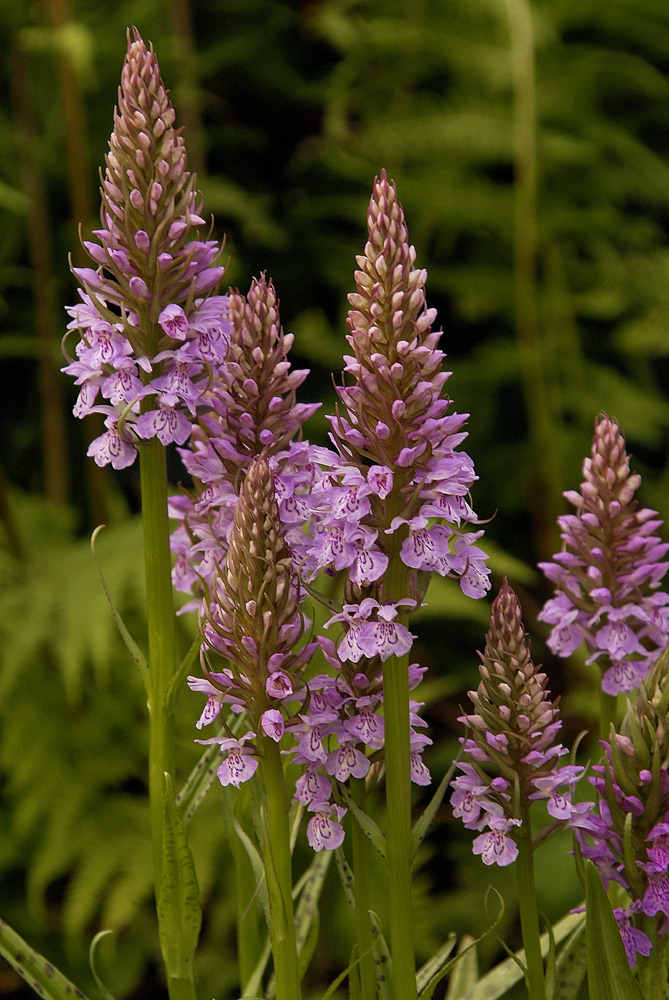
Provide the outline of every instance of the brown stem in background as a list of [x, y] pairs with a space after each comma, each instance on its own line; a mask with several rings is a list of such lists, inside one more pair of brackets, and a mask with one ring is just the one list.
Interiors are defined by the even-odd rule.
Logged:
[[180, 121], [183, 127], [188, 149], [188, 169], [202, 178], [206, 172], [204, 129], [202, 122], [199, 79], [196, 67], [196, 52], [191, 5], [189, 0], [167, 0], [173, 29], [173, 35], [179, 79], [178, 105]]
[[[70, 20], [70, 0], [48, 0], [48, 14], [54, 33], [57, 79], [63, 120], [70, 209], [70, 221], [72, 257], [76, 266], [91, 266], [80, 242], [78, 228], [80, 220], [87, 238], [96, 221], [92, 189], [86, 113], [81, 90], [72, 62], [58, 35]], [[93, 461], [85, 461], [86, 490], [91, 524], [109, 523], [107, 496], [113, 488], [109, 467], [100, 468]], [[104, 432], [103, 416], [91, 413], [83, 423], [83, 434], [87, 444]]]
[[27, 240], [32, 277], [35, 331], [38, 343], [37, 355], [44, 494], [54, 503], [65, 504], [69, 491], [69, 466], [67, 452], [63, 397], [56, 358], [62, 334], [57, 319], [60, 304], [56, 293], [46, 185], [37, 153], [38, 141], [31, 99], [27, 61], [15, 34], [10, 40], [10, 83], [20, 164], [21, 184], [29, 199], [26, 218]]
[[510, 34], [513, 83], [515, 205], [514, 232], [514, 250], [516, 329], [519, 347], [523, 388], [527, 413], [535, 476], [528, 484], [530, 512], [534, 527], [535, 545], [538, 558], [550, 558], [557, 546], [556, 518], [561, 509], [560, 477], [555, 454], [551, 412], [549, 406], [537, 313], [537, 177], [536, 154], [536, 95], [531, 10], [529, 0], [505, 0]]

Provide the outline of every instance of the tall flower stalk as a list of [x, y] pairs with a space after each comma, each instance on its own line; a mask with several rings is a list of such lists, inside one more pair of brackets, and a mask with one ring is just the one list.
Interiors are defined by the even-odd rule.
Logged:
[[475, 710], [461, 718], [467, 728], [459, 774], [453, 781], [452, 803], [455, 816], [461, 817], [466, 827], [479, 832], [472, 849], [488, 865], [516, 865], [519, 908], [526, 964], [526, 978], [530, 1000], [545, 1000], [546, 993], [534, 875], [534, 849], [537, 838], [531, 830], [530, 807], [534, 800], [545, 800], [550, 821], [541, 833], [541, 841], [568, 822], [575, 826], [586, 821], [590, 805], [574, 805], [571, 800], [572, 788], [582, 775], [583, 768], [571, 765], [559, 766], [559, 759], [568, 751], [554, 740], [561, 726], [556, 703], [549, 700], [545, 675], [534, 665], [526, 639], [518, 599], [505, 579], [492, 607], [484, 652], [481, 657], [479, 687], [468, 694]]
[[584, 460], [581, 490], [564, 493], [576, 512], [558, 518], [564, 548], [549, 562], [539, 564], [556, 589], [556, 595], [545, 604], [538, 618], [553, 625], [547, 644], [556, 655], [567, 657], [585, 644], [589, 662], [600, 666], [602, 693], [601, 736], [608, 740], [610, 723], [615, 721], [615, 699], [619, 693], [627, 694], [637, 688], [669, 640], [669, 596], [658, 589], [669, 565], [666, 558], [669, 546], [656, 534], [663, 524], [655, 511], [639, 507], [635, 495], [642, 478], [631, 470], [624, 439], [617, 423], [604, 414], [597, 419], [590, 457]]
[[[203, 662], [208, 680], [205, 685], [194, 677], [190, 683], [209, 693], [219, 712], [223, 702], [245, 709], [250, 728], [239, 740], [228, 734], [197, 741], [219, 744], [224, 758], [218, 772], [221, 782], [238, 786], [258, 773], [263, 792], [257, 830], [265, 869], [277, 1000], [300, 1000], [300, 985], [292, 895], [291, 850], [289, 831], [289, 800], [279, 746], [286, 728], [297, 719], [291, 707], [305, 687], [300, 677], [315, 647], [310, 642], [295, 650], [306, 625], [299, 607], [302, 597], [282, 527], [267, 453], [253, 459], [242, 484], [233, 519], [224, 566], [215, 572], [211, 593], [206, 596], [202, 619]], [[228, 665], [217, 670], [214, 665], [222, 656]]]
[[[174, 775], [173, 707], [168, 691], [177, 665], [168, 518], [165, 444], [186, 442], [204, 392], [226, 350], [226, 298], [215, 295], [223, 270], [218, 264], [220, 249], [216, 241], [200, 239], [198, 227], [204, 224], [194, 178], [187, 169], [184, 140], [174, 126], [175, 116], [154, 54], [136, 31], [130, 33], [101, 191], [101, 226], [84, 245], [96, 268], [72, 268], [80, 286], [81, 303], [70, 308], [69, 331], [78, 335], [74, 355], [64, 369], [82, 387], [73, 412], [80, 418], [91, 412], [104, 413], [106, 430], [87, 450], [97, 464], [123, 468], [133, 463], [139, 451], [148, 619], [149, 786], [154, 875], [157, 892], [161, 886], [164, 854], [165, 774]], [[169, 938], [181, 918], [175, 915], [176, 899], [168, 895], [157, 911], [172, 1000], [195, 998], [191, 958]]]
[[587, 825], [576, 828], [583, 855], [595, 862], [606, 888], [613, 882], [623, 889], [621, 904], [614, 911], [630, 966], [636, 969], [643, 996], [651, 1000], [664, 1000], [667, 995], [667, 977], [664, 953], [668, 933], [669, 905], [669, 655], [665, 652], [657, 661], [641, 684], [637, 697], [629, 702], [620, 727], [611, 727], [608, 739], [601, 742], [604, 753], [602, 763], [594, 767], [591, 780], [596, 792], [596, 811]]
[[[474, 543], [483, 532], [464, 533], [463, 524], [477, 519], [466, 499], [475, 476], [470, 456], [456, 449], [464, 438], [465, 415], [447, 412], [450, 402], [442, 393], [449, 374], [441, 369], [444, 355], [437, 347], [440, 334], [430, 329], [437, 313], [425, 307], [425, 271], [418, 268], [394, 185], [384, 173], [375, 181], [368, 212], [368, 240], [363, 254], [357, 258], [356, 292], [349, 296], [348, 338], [351, 354], [345, 357], [344, 384], [338, 389], [339, 407], [331, 422], [335, 452], [330, 456], [319, 504], [315, 504], [314, 544], [304, 567], [312, 573], [346, 571], [344, 610], [327, 623], [342, 622], [345, 634], [335, 649], [343, 674], [349, 676], [368, 735], [363, 737], [368, 746], [383, 748], [386, 770], [387, 853], [390, 905], [390, 934], [396, 995], [409, 1000], [416, 995], [411, 906], [411, 781], [429, 783], [429, 773], [419, 757], [429, 739], [414, 730], [422, 724], [410, 700], [410, 689], [416, 682], [409, 659], [412, 637], [407, 626], [409, 612], [423, 600], [419, 574], [435, 572], [459, 577], [463, 591], [474, 598], [484, 595], [489, 586], [484, 553]], [[349, 718], [343, 725], [354, 733], [354, 722]]]

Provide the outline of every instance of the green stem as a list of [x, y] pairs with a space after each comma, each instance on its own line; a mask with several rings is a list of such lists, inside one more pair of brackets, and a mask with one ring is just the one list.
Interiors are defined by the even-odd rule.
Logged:
[[292, 894], [292, 874], [289, 820], [289, 801], [285, 785], [282, 763], [278, 746], [273, 740], [267, 737], [263, 737], [258, 740], [260, 752], [260, 771], [263, 783], [267, 808], [263, 826], [263, 856], [270, 908], [270, 936], [272, 948], [276, 989], [276, 1000], [300, 1000], [301, 995]]
[[176, 666], [176, 644], [167, 505], [167, 482], [165, 449], [155, 438], [143, 444], [140, 450], [140, 471], [147, 600], [149, 666], [150, 670], [148, 699], [150, 731], [149, 760], [149, 781], [155, 884], [160, 885], [162, 859], [162, 842], [164, 771], [173, 774], [173, 716], [165, 702], [165, 695]]
[[534, 523], [538, 552], [546, 557], [556, 549], [556, 517], [561, 509], [560, 477], [555, 448], [555, 436], [549, 396], [546, 387], [546, 369], [542, 351], [537, 302], [537, 183], [536, 132], [536, 88], [531, 6], [529, 0], [505, 0], [510, 37], [513, 92], [514, 193], [514, 268], [516, 324], [522, 385], [527, 411], [534, 469], [530, 510]]
[[529, 1000], [546, 1000], [544, 968], [541, 947], [539, 921], [536, 898], [533, 859], [532, 836], [529, 811], [526, 807], [521, 810], [522, 823], [516, 834], [516, 841], [519, 852], [516, 862], [517, 884], [522, 936], [525, 953], [526, 977]]
[[[167, 503], [167, 482], [165, 449], [155, 438], [140, 447], [140, 473], [146, 581], [149, 667], [148, 705], [149, 709], [149, 791], [154, 878], [156, 896], [161, 886], [165, 773], [174, 774], [174, 721], [172, 707], [167, 704], [166, 695], [170, 681], [176, 669], [176, 642]], [[170, 1000], [196, 1000], [193, 979], [176, 979], [168, 976], [168, 991]]]
[[[408, 654], [401, 657], [391, 656], [384, 665], [383, 676], [385, 738], [387, 833], [387, 857], [389, 884], [391, 956], [396, 997], [406, 1000], [417, 998], [417, 992], [412, 923], [411, 781], [410, 774], [410, 725], [408, 673], [409, 661]], [[400, 529], [389, 536], [389, 565], [384, 580], [383, 598], [385, 602], [396, 602], [408, 596], [407, 571], [399, 555], [404, 533]], [[391, 523], [394, 511], [389, 497], [388, 516]], [[398, 614], [397, 620], [406, 623], [406, 615]]]
[[600, 738], [608, 742], [610, 739], [610, 730], [611, 724], [617, 725], [617, 709], [618, 701], [617, 696], [608, 694], [601, 690], [600, 707]]
[[[376, 1000], [377, 995], [375, 966], [372, 951], [373, 942], [370, 915], [370, 842], [357, 822], [352, 820], [352, 846], [356, 926], [359, 961], [360, 995], [361, 1000]], [[364, 811], [366, 807], [366, 793], [365, 780], [352, 778], [350, 783], [352, 795], [358, 806]]]

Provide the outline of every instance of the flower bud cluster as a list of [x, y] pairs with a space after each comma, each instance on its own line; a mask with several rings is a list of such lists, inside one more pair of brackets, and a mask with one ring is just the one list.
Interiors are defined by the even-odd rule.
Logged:
[[[221, 783], [238, 786], [252, 777], [258, 767], [257, 738], [262, 735], [285, 745], [284, 749], [304, 771], [297, 782], [296, 797], [313, 813], [306, 829], [309, 842], [315, 850], [334, 849], [343, 842], [344, 830], [340, 822], [346, 810], [332, 800], [333, 780], [345, 781], [349, 775], [364, 776], [371, 766], [363, 750], [382, 746], [383, 731], [370, 708], [377, 696], [373, 691], [358, 699], [342, 678], [320, 675], [305, 682], [302, 675], [319, 642], [301, 643], [306, 625], [300, 606], [303, 595], [281, 522], [274, 488], [275, 480], [266, 451], [251, 460], [235, 507], [224, 564], [216, 567], [211, 592], [205, 599], [201, 620], [204, 678], [189, 677], [190, 687], [209, 696], [197, 728], [201, 728], [219, 717], [223, 704], [236, 712], [245, 710], [253, 728], [237, 739], [230, 734], [197, 741], [204, 744], [219, 743], [224, 759], [217, 772]], [[347, 713], [348, 727], [342, 721], [341, 709], [350, 703], [355, 707]], [[214, 660], [221, 656], [229, 665], [214, 670]]]
[[[246, 712], [253, 729], [236, 744], [230, 744], [227, 737], [198, 741], [207, 743], [224, 741], [229, 756], [218, 772], [222, 783], [238, 784], [251, 776], [257, 766], [252, 746], [245, 746], [260, 731], [278, 742], [284, 734], [286, 705], [306, 696], [301, 675], [318, 643], [306, 643], [297, 648], [305, 630], [305, 621], [300, 609], [301, 597], [289, 550], [285, 542], [274, 492], [274, 479], [267, 456], [264, 452], [252, 460], [242, 484], [234, 513], [225, 562], [214, 574], [211, 591], [205, 598], [200, 624], [202, 635], [202, 662], [207, 679], [189, 678], [191, 688], [208, 694], [208, 700], [198, 725], [198, 729], [217, 718], [224, 703]], [[221, 658], [229, 663], [220, 672], [213, 669], [214, 660]], [[241, 770], [238, 756], [245, 758]]]
[[580, 492], [570, 491], [564, 494], [577, 511], [559, 518], [564, 550], [555, 555], [552, 562], [539, 564], [550, 581], [556, 585], [556, 596], [545, 604], [538, 618], [553, 625], [547, 644], [556, 655], [569, 656], [585, 642], [589, 663], [597, 663], [602, 671], [602, 690], [611, 695], [635, 690], [669, 640], [669, 595], [658, 590], [669, 564], [666, 560], [669, 544], [662, 543], [657, 533], [662, 524], [655, 511], [638, 508], [634, 495], [642, 479], [631, 471], [623, 437], [616, 422], [603, 415], [597, 420], [590, 458], [585, 459]]
[[224, 269], [218, 264], [221, 249], [215, 240], [200, 240], [199, 227], [205, 225], [193, 175], [187, 171], [185, 144], [174, 124], [175, 115], [154, 54], [135, 29], [128, 43], [101, 193], [101, 228], [94, 232], [95, 239], [83, 245], [96, 267], [72, 268], [79, 283], [81, 303], [68, 308], [71, 319], [67, 329], [79, 333], [75, 357], [64, 369], [81, 387], [73, 413], [80, 418], [91, 412], [103, 412], [107, 431], [90, 445], [88, 453], [98, 464], [124, 468], [135, 460], [137, 439], [157, 437], [163, 444], [187, 441], [194, 416], [214, 371], [225, 358], [227, 342], [226, 297], [215, 294]]
[[[462, 429], [467, 416], [447, 412], [451, 402], [442, 395], [449, 373], [442, 371], [443, 353], [436, 347], [440, 334], [430, 331], [436, 312], [425, 307], [426, 272], [415, 267], [415, 249], [409, 244], [406, 223], [394, 186], [384, 172], [375, 181], [368, 213], [368, 239], [364, 254], [357, 258], [356, 292], [349, 296], [348, 341], [352, 353], [345, 356], [345, 384], [338, 388], [339, 404], [335, 415], [329, 417], [334, 450], [317, 455], [324, 477], [313, 494], [312, 544], [304, 561], [304, 572], [313, 578], [321, 571], [345, 574], [344, 607], [325, 626], [341, 623], [344, 637], [325, 648], [333, 668], [341, 671], [340, 682], [356, 696], [352, 704], [375, 714], [373, 732], [382, 732], [382, 666], [391, 656], [408, 654], [414, 637], [401, 619], [420, 603], [419, 572], [458, 576], [465, 593], [479, 598], [489, 588], [485, 554], [474, 543], [483, 532], [463, 533], [461, 524], [477, 520], [466, 498], [476, 477], [469, 455], [457, 450], [466, 435]], [[427, 784], [430, 776], [419, 755], [430, 740], [415, 729], [423, 724], [412, 702], [411, 726], [412, 780]], [[401, 563], [406, 592], [389, 593], [387, 583], [393, 558]], [[342, 714], [343, 725], [352, 731], [351, 702]], [[421, 672], [410, 667], [411, 683], [417, 682]]]
[[518, 848], [514, 840], [514, 830], [526, 822], [529, 802], [545, 799], [548, 813], [556, 821], [578, 823], [591, 806], [572, 803], [572, 790], [584, 768], [572, 765], [559, 766], [559, 759], [568, 752], [555, 738], [561, 727], [556, 701], [550, 702], [545, 676], [533, 663], [525, 636], [520, 605], [514, 592], [505, 579], [492, 607], [485, 648], [479, 669], [481, 679], [477, 690], [468, 692], [475, 711], [461, 718], [467, 729], [467, 736], [462, 738], [463, 758], [457, 765], [462, 773], [453, 780], [451, 802], [455, 816], [461, 818], [468, 829], [484, 832], [474, 840], [474, 854], [480, 854], [485, 864], [509, 865], [517, 858]]
[[337, 389], [342, 408], [330, 418], [336, 454], [330, 455], [329, 486], [321, 498], [321, 515], [315, 528], [309, 569], [346, 570], [352, 583], [361, 588], [381, 580], [388, 566], [388, 535], [402, 533], [401, 558], [413, 578], [421, 571], [458, 576], [464, 593], [480, 598], [489, 588], [485, 554], [474, 543], [483, 532], [462, 533], [461, 524], [477, 520], [466, 499], [476, 477], [470, 456], [457, 449], [464, 439], [466, 415], [447, 412], [451, 401], [442, 392], [450, 373], [441, 370], [444, 354], [437, 347], [440, 334], [430, 330], [437, 312], [426, 308], [425, 293], [426, 272], [415, 267], [415, 250], [408, 242], [408, 231], [395, 189], [384, 172], [375, 182], [368, 213], [369, 236], [364, 255], [357, 257], [356, 292], [349, 296], [348, 339], [352, 354], [345, 356], [347, 383]]
[[240, 482], [254, 457], [264, 451], [272, 468], [279, 512], [297, 563], [307, 540], [301, 528], [312, 517], [308, 494], [319, 471], [313, 460], [314, 448], [298, 438], [303, 425], [320, 404], [297, 404], [295, 392], [306, 376], [306, 370], [291, 370], [288, 354], [294, 338], [281, 328], [276, 294], [273, 284], [263, 276], [253, 282], [246, 298], [238, 292], [230, 294], [226, 317], [230, 330], [226, 362], [207, 392], [208, 411], [200, 418], [188, 446], [179, 452], [196, 485], [197, 494], [172, 497], [170, 501], [171, 514], [182, 522], [172, 536], [172, 547], [177, 556], [173, 579], [178, 590], [195, 594], [195, 603], [186, 608], [199, 606], [202, 586], [210, 584], [215, 564], [224, 560]]
[[619, 732], [612, 728], [610, 740], [601, 742], [604, 752], [603, 764], [593, 767], [595, 774], [590, 779], [597, 793], [596, 813], [576, 830], [583, 855], [596, 863], [606, 888], [612, 880], [622, 886], [630, 896], [628, 905], [618, 909], [616, 914], [631, 966], [636, 964], [636, 951], [647, 956], [651, 949], [651, 939], [637, 924], [645, 917], [656, 918], [661, 938], [669, 931], [669, 655], [664, 653], [642, 683], [636, 700], [629, 703]]

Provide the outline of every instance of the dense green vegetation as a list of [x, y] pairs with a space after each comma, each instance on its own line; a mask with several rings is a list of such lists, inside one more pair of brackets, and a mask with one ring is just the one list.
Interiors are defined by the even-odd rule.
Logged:
[[[572, 734], [587, 725], [594, 678], [580, 663], [557, 664], [545, 649], [533, 615], [547, 594], [534, 566], [555, 549], [562, 490], [576, 486], [598, 411], [618, 418], [644, 482], [642, 502], [667, 514], [669, 420], [667, 306], [669, 302], [669, 9], [653, 0], [426, 0], [218, 0], [117, 3], [1, 0], [0, 139], [0, 697], [0, 913], [85, 987], [89, 984], [87, 941], [102, 926], [117, 932], [99, 951], [115, 996], [150, 996], [158, 947], [150, 919], [143, 693], [113, 623], [89, 548], [91, 528], [106, 522], [97, 550], [107, 582], [135, 635], [141, 638], [143, 617], [136, 466], [118, 476], [84, 459], [88, 430], [69, 415], [76, 390], [58, 374], [65, 305], [75, 298], [67, 254], [79, 259], [77, 231], [96, 228], [98, 169], [104, 159], [128, 25], [136, 24], [157, 50], [217, 234], [227, 233], [228, 283], [246, 291], [252, 276], [267, 270], [280, 293], [284, 327], [295, 333], [295, 361], [313, 368], [301, 398], [331, 400], [344, 346], [346, 297], [365, 237], [365, 211], [374, 175], [384, 166], [396, 182], [420, 265], [428, 268], [428, 302], [437, 307], [453, 375], [448, 384], [456, 410], [470, 413], [468, 446], [480, 478], [475, 495], [497, 579], [506, 572], [521, 595], [537, 661], [544, 659], [554, 693], [562, 692]], [[446, 770], [456, 745], [458, 705], [475, 676], [488, 608], [467, 605], [451, 587], [434, 585], [419, 622], [434, 745], [428, 761], [436, 777]], [[488, 878], [445, 806], [425, 847], [417, 887], [417, 939], [426, 959], [450, 931], [481, 933], [487, 924], [480, 900]], [[206, 917], [200, 966], [202, 994], [225, 1000], [235, 983], [231, 857], [225, 840], [220, 807], [213, 793], [199, 811], [191, 829]], [[346, 963], [350, 942], [344, 903], [326, 911], [312, 984], [315, 997]], [[562, 845], [551, 844], [539, 890], [548, 919], [556, 919], [580, 898], [575, 876], [553, 878]], [[179, 713], [181, 779], [198, 757], [191, 741], [200, 699], [185, 691]], [[504, 872], [498, 888], [509, 886], [505, 933], [517, 945], [512, 885]], [[0, 995], [23, 996], [18, 980], [2, 970]], [[325, 421], [317, 414], [309, 430], [314, 441], [325, 437]], [[183, 619], [181, 641], [186, 650], [195, 625]], [[480, 960], [491, 961], [497, 944], [485, 942]], [[171, 467], [175, 484], [182, 476], [176, 456]]]

